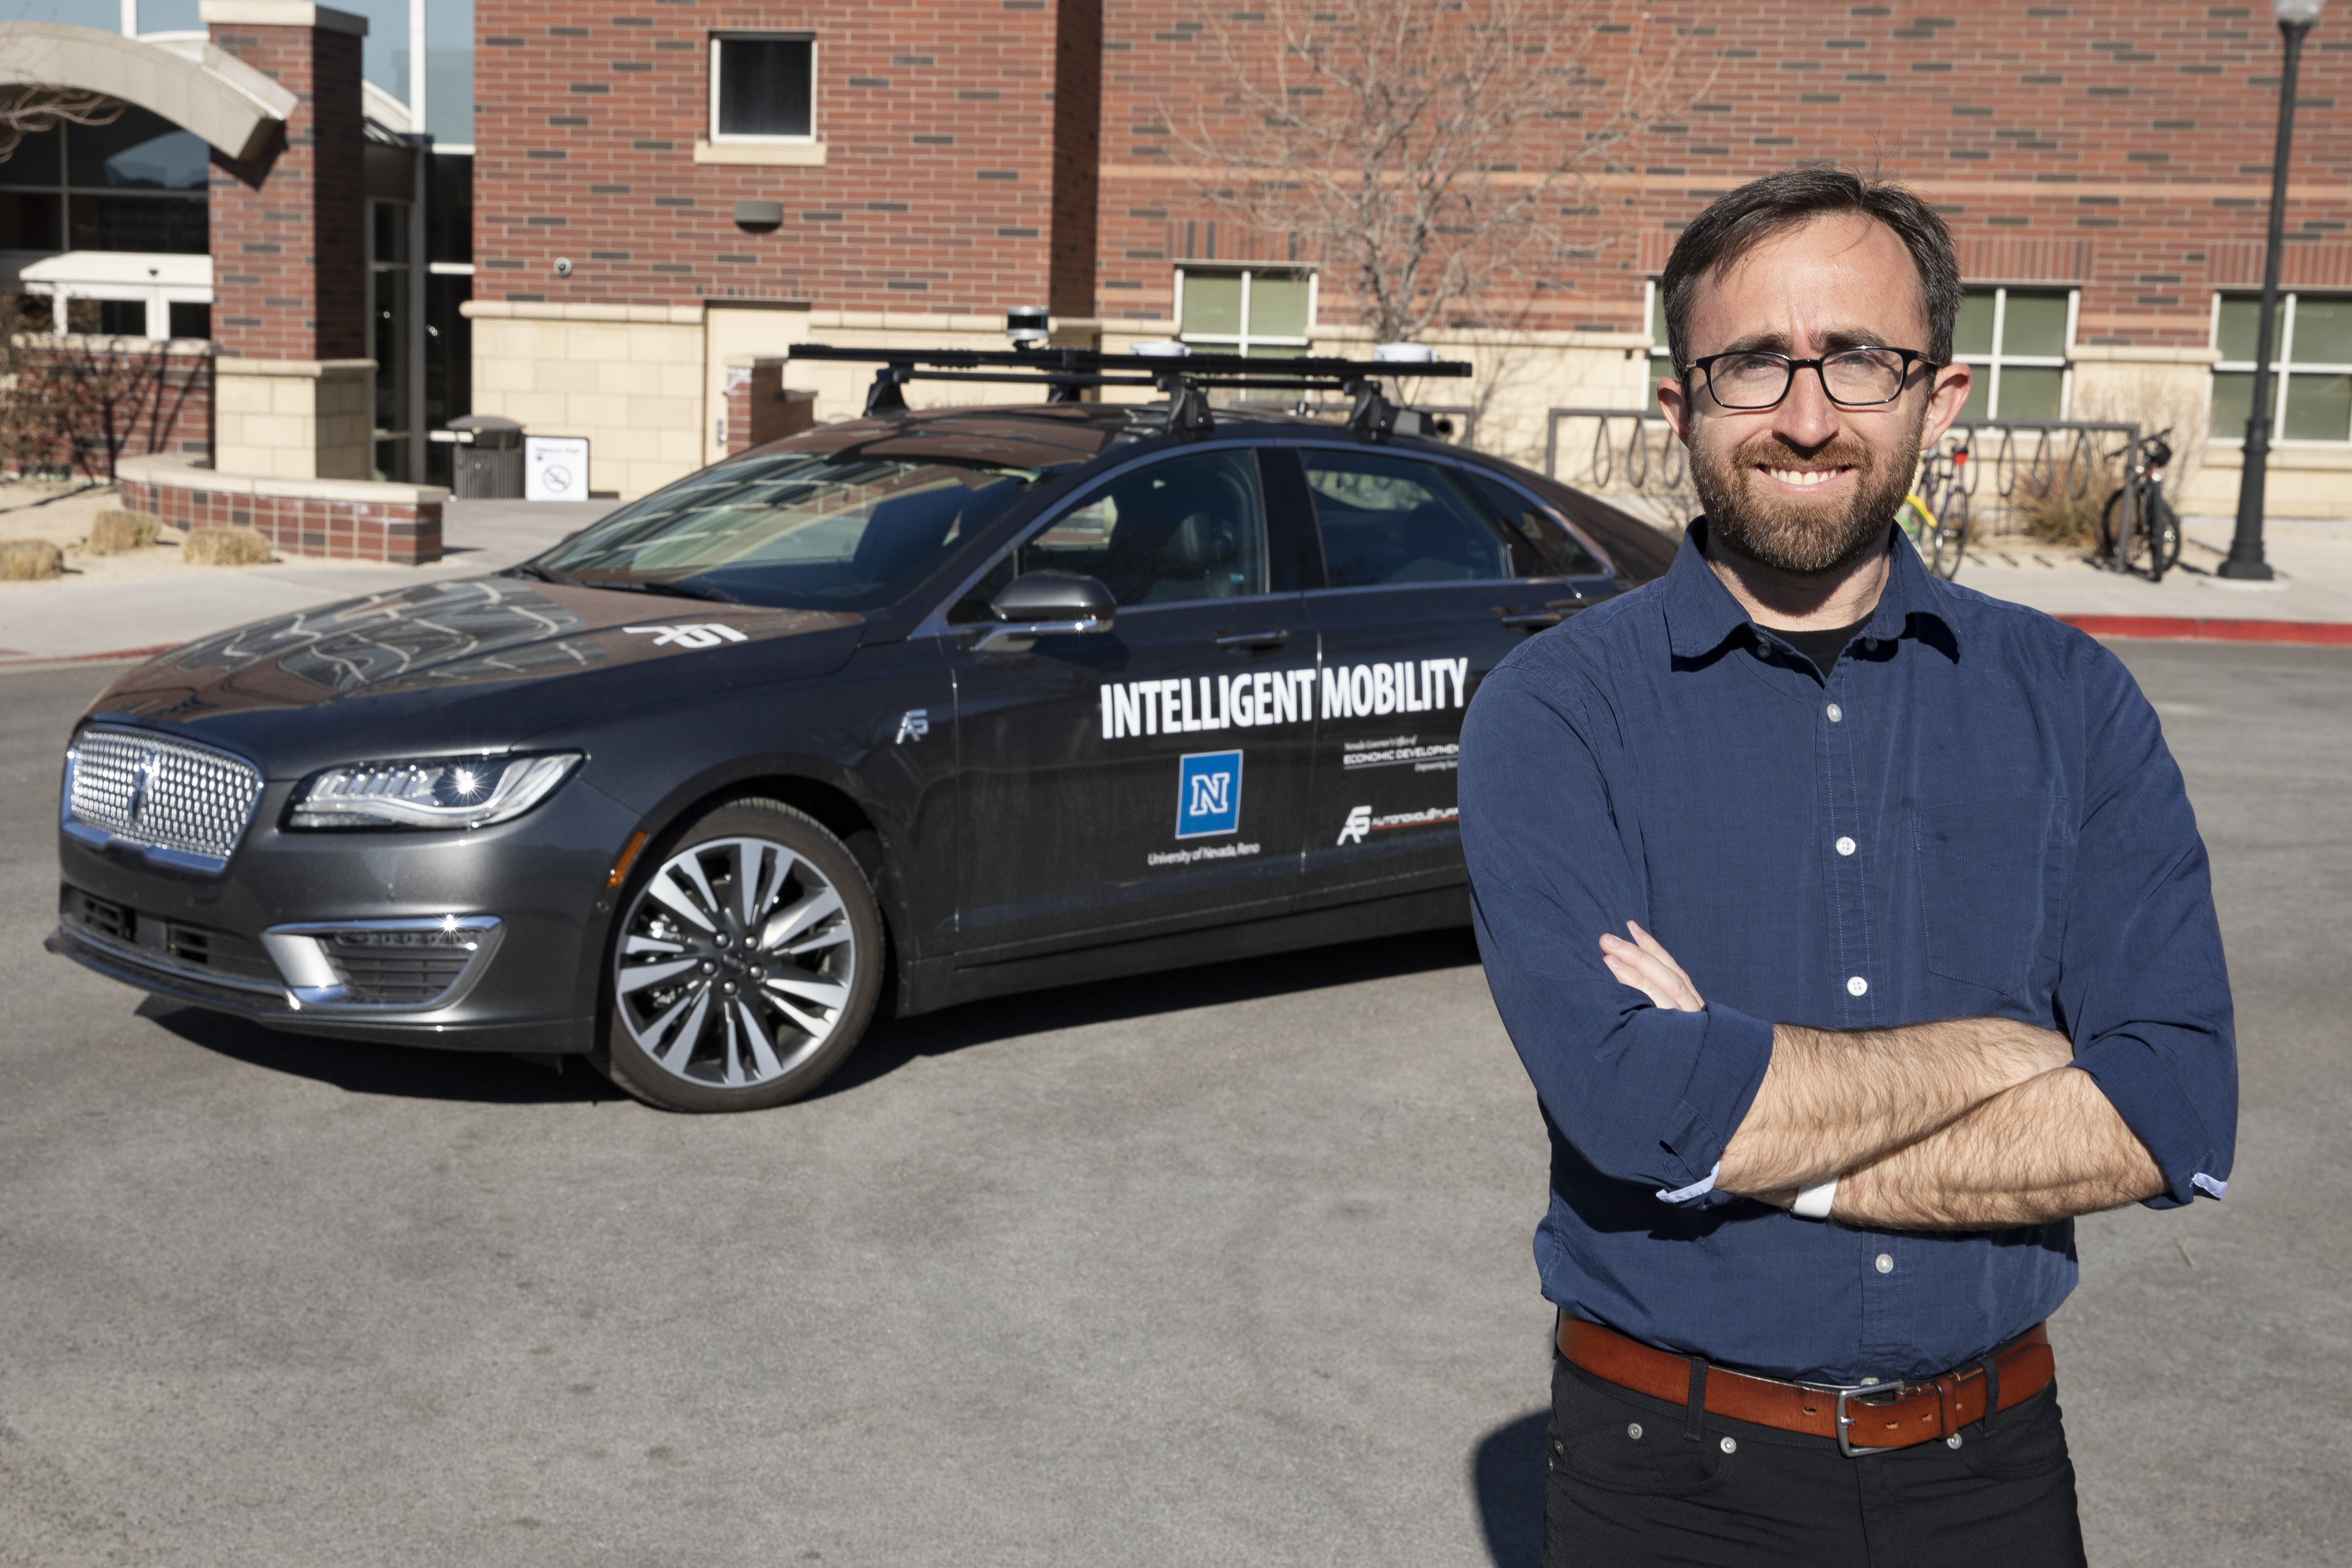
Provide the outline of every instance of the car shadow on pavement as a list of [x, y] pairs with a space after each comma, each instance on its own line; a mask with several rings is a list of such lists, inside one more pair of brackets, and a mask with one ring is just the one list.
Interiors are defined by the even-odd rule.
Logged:
[[1486, 1543], [1495, 1568], [1537, 1568], [1540, 1559], [1546, 1469], [1544, 1450], [1549, 1411], [1538, 1408], [1492, 1431], [1479, 1443], [1472, 1460], [1472, 1479]]
[[[920, 1058], [941, 1056], [993, 1040], [1478, 963], [1471, 932], [1465, 927], [1053, 989], [971, 1004], [906, 1020], [883, 1020], [814, 1098], [838, 1093], [875, 1081]], [[138, 1016], [206, 1050], [261, 1068], [325, 1082], [353, 1093], [500, 1104], [633, 1101], [582, 1059], [564, 1058], [560, 1071], [503, 1054], [382, 1045], [273, 1030], [231, 1016], [151, 996], [138, 1008]]]
[[625, 1100], [628, 1098], [583, 1061], [565, 1063], [561, 1072], [504, 1054], [388, 1046], [271, 1030], [242, 1019], [150, 996], [137, 1010], [137, 1016], [205, 1050], [269, 1070], [315, 1079], [353, 1093], [493, 1104], [529, 1104]]
[[841, 1069], [817, 1091], [815, 1098], [845, 1091], [882, 1078], [921, 1058], [938, 1057], [998, 1039], [1091, 1026], [1479, 963], [1472, 931], [1465, 927], [1409, 934], [1044, 990], [967, 1004], [907, 1019], [879, 1021]]

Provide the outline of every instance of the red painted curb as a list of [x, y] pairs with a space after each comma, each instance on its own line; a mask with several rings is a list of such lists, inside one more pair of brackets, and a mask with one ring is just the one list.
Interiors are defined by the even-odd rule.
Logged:
[[2056, 617], [2093, 636], [2158, 639], [2195, 639], [2250, 643], [2321, 646], [2352, 646], [2352, 623], [2304, 622], [2242, 619], [2085, 615], [2066, 615]]
[[150, 647], [74, 656], [0, 658], [0, 668], [17, 668], [44, 665], [119, 661], [150, 658], [184, 645], [175, 643]]

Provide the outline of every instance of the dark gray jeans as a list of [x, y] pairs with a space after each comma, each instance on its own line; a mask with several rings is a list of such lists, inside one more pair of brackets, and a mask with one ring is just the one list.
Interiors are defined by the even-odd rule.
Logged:
[[2085, 1560], [2056, 1386], [1963, 1431], [1957, 1449], [1939, 1440], [1885, 1454], [1848, 1458], [1832, 1441], [1709, 1415], [1697, 1440], [1686, 1437], [1686, 1409], [1609, 1384], [1555, 1355], [1544, 1535], [1544, 1568], [2081, 1568]]

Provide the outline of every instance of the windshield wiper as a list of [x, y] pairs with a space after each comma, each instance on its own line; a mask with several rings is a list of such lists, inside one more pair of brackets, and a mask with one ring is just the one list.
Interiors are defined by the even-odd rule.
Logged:
[[717, 589], [691, 586], [684, 584], [649, 581], [599, 581], [583, 584], [592, 588], [638, 593], [740, 605], [740, 600]]
[[572, 579], [530, 563], [521, 563], [506, 569], [501, 574], [514, 576], [524, 576], [560, 585], [577, 585]]

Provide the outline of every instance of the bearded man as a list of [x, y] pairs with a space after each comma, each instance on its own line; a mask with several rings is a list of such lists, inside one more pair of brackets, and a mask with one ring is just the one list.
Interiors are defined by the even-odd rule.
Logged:
[[1545, 1531], [1547, 1564], [2078, 1565], [2084, 1552], [2045, 1321], [2075, 1282], [2071, 1216], [2138, 1202], [2163, 1208], [2223, 1194], [2233, 1154], [2236, 1085], [2231, 1004], [2201, 840], [2154, 713], [2119, 662], [2087, 637], [2041, 614], [1935, 580], [1893, 522], [1921, 452], [1958, 417], [1970, 378], [1950, 352], [1960, 280], [1948, 230], [1907, 190], [1830, 169], [1764, 178], [1718, 200], [1682, 233], [1661, 283], [1675, 374], [1658, 392], [1704, 503], [1668, 575], [1529, 640], [1486, 679], [1465, 719], [1459, 797], [1478, 937], [1495, 1001], [1537, 1089], [1551, 1142], [1550, 1200], [1535, 1254], [1558, 1318]]

